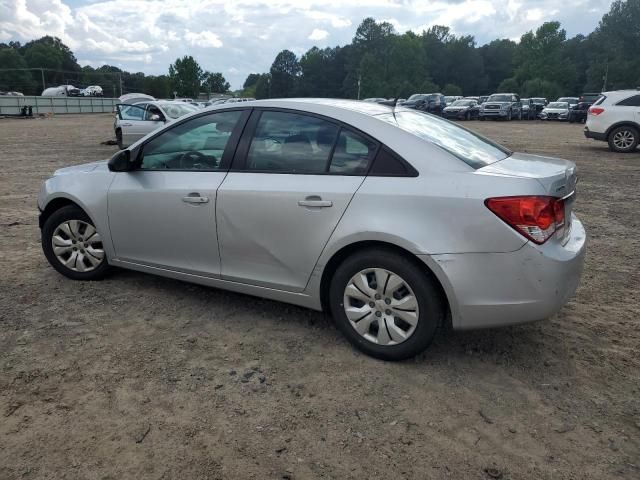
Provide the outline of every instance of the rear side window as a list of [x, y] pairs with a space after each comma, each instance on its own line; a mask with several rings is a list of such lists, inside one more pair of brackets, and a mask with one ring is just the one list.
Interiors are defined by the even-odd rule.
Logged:
[[640, 95], [636, 95], [629, 97], [617, 103], [617, 106], [632, 106], [636, 107], [640, 106]]
[[346, 129], [342, 129], [339, 136], [332, 158], [329, 171], [333, 173], [347, 175], [362, 175], [366, 173], [369, 164], [375, 153], [377, 148], [377, 144], [356, 133]]
[[418, 176], [418, 172], [411, 166], [386, 147], [381, 147], [377, 154], [369, 174], [373, 176], [392, 176], [413, 177]]
[[598, 105], [602, 104], [607, 97], [603, 95], [602, 95], [595, 101], [593, 105]]
[[394, 114], [389, 113], [377, 116], [379, 118], [442, 148], [473, 168], [478, 169], [510, 156], [512, 152], [500, 145], [495, 143], [488, 139], [444, 119], [434, 116], [411, 111], [401, 111]]

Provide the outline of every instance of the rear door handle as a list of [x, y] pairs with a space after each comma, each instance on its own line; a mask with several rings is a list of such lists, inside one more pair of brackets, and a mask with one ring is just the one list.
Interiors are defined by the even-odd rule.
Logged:
[[186, 203], [195, 204], [201, 204], [209, 202], [209, 198], [201, 196], [199, 193], [193, 192], [184, 197], [182, 197], [182, 201]]
[[309, 196], [302, 200], [298, 201], [298, 205], [304, 207], [319, 208], [323, 208], [332, 207], [333, 202], [328, 200], [323, 200], [318, 196]]

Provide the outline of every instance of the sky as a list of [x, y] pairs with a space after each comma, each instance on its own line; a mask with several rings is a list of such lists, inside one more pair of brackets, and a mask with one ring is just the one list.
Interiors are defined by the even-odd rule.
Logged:
[[518, 39], [523, 33], [536, 28], [545, 21], [559, 20], [570, 36], [590, 33], [610, 7], [609, 0], [288, 0], [0, 0], [0, 43], [15, 40], [24, 42], [46, 35], [57, 36], [72, 49], [81, 65], [99, 66], [105, 64], [115, 65], [130, 72], [142, 71], [147, 74], [164, 74], [175, 59], [186, 54], [194, 56], [205, 70], [222, 72], [234, 89], [240, 88], [248, 74], [266, 72], [279, 51], [287, 48], [300, 56], [311, 47], [331, 47], [349, 43], [361, 21], [368, 16], [391, 23], [399, 33], [411, 30], [418, 33], [432, 25], [447, 25], [456, 35], [474, 35], [479, 46], [497, 38]]

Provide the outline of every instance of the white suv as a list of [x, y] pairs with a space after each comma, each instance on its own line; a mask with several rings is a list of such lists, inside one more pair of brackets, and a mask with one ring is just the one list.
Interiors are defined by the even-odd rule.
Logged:
[[608, 92], [604, 92], [598, 100], [589, 108], [584, 133], [585, 137], [608, 142], [610, 149], [617, 152], [631, 152], [635, 150], [640, 140], [640, 90], [624, 90]]

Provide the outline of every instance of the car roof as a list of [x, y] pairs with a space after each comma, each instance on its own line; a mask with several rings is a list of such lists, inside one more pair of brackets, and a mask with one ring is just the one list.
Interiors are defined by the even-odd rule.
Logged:
[[[304, 110], [311, 106], [324, 107], [328, 110], [334, 109], [351, 111], [371, 115], [376, 115], [390, 112], [391, 107], [372, 102], [366, 102], [355, 100], [320, 98], [287, 98], [285, 99], [275, 99], [253, 100], [242, 102], [242, 107], [249, 107], [254, 106], [258, 107], [289, 108]], [[206, 108], [217, 108], [227, 106], [231, 107], [233, 104], [212, 105]], [[398, 109], [402, 108], [398, 106]]]

